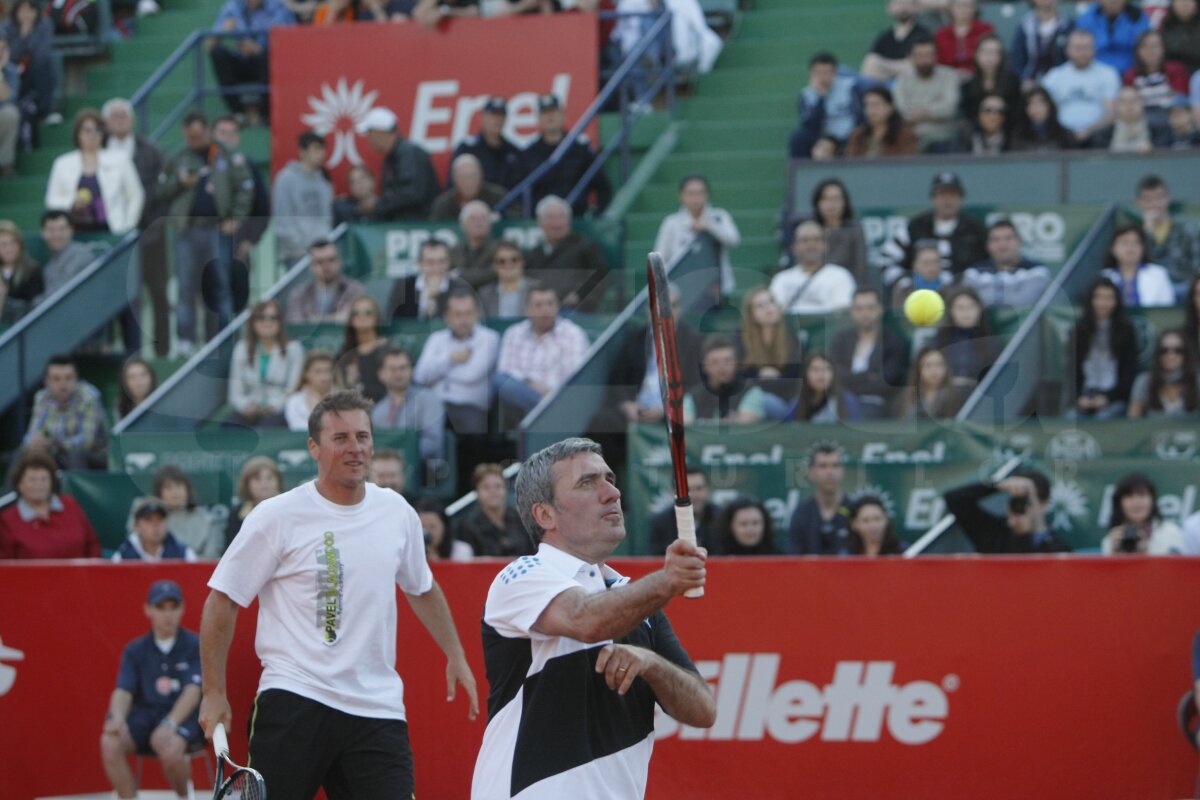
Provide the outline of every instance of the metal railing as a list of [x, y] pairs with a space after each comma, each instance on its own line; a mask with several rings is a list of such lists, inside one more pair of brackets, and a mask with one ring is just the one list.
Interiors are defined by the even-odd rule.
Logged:
[[[130, 99], [135, 110], [139, 133], [158, 141], [192, 109], [199, 107], [206, 97], [236, 94], [266, 94], [270, 92], [269, 84], [239, 84], [226, 87], [208, 85], [207, 63], [209, 54], [204, 42], [212, 38], [252, 38], [258, 36], [259, 32], [218, 32], [210, 30], [196, 30], [189, 34], [175, 50], [149, 77]], [[163, 115], [162, 120], [152, 127], [149, 103], [151, 96], [186, 60], [192, 72], [191, 89], [181, 101]]]
[[[671, 13], [665, 11], [655, 14], [644, 13], [616, 15], [615, 18], [646, 17], [655, 20], [629, 51], [583, 114], [555, 149], [549, 158], [530, 173], [496, 204], [495, 212], [501, 213], [515, 202], [520, 202], [523, 217], [533, 217], [533, 190], [536, 183], [559, 164], [565, 155], [614, 96], [618, 98], [622, 126], [597, 155], [592, 164], [565, 199], [571, 205], [587, 189], [591, 181], [616, 150], [620, 149], [620, 175], [622, 183], [630, 172], [630, 150], [632, 129], [637, 120], [650, 110], [652, 101], [665, 89], [667, 111], [672, 114], [674, 106], [674, 56], [671, 41]], [[661, 55], [661, 63], [648, 67], [641, 61], [650, 58], [656, 48]]]

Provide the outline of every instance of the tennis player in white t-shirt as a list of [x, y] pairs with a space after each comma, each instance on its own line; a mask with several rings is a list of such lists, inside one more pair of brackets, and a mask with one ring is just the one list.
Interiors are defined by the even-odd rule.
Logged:
[[201, 627], [202, 688], [201, 723], [209, 737], [216, 722], [230, 726], [231, 710], [226, 692], [226, 665], [238, 610], [259, 599], [256, 651], [264, 667], [250, 720], [250, 763], [262, 774], [271, 798], [307, 800], [322, 786], [331, 800], [396, 800], [413, 797], [413, 771], [403, 699], [404, 684], [395, 669], [397, 630], [396, 585], [403, 590], [415, 613], [447, 656], [448, 699], [453, 700], [459, 684], [468, 694], [472, 719], [477, 713], [476, 687], [447, 604], [426, 563], [422, 529], [416, 513], [402, 496], [365, 481], [373, 450], [369, 401], [355, 392], [336, 392], [318, 403], [309, 419], [309, 451], [318, 466], [318, 478], [256, 506], [212, 575]]

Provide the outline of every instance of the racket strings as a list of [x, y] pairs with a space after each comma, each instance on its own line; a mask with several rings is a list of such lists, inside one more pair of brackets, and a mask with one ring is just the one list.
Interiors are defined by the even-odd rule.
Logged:
[[232, 776], [223, 786], [218, 796], [219, 800], [266, 800], [265, 786], [261, 778], [253, 773], [246, 771], [239, 771]]

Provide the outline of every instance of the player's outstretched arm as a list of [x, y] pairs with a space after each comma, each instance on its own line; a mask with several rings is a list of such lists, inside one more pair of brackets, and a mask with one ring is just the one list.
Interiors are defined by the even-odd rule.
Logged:
[[215, 589], [210, 592], [204, 607], [200, 633], [200, 646], [202, 681], [202, 695], [199, 720], [207, 738], [211, 740], [212, 730], [217, 723], [222, 723], [228, 730], [231, 726], [231, 708], [227, 697], [226, 678], [228, 654], [232, 643], [239, 606], [226, 594]]
[[581, 589], [564, 591], [548, 604], [533, 626], [537, 632], [552, 636], [564, 636], [584, 642], [598, 642], [626, 635], [645, 619], [665, 606], [673, 597], [681, 595], [693, 588], [704, 586], [706, 553], [704, 549], [678, 539], [668, 547], [663, 568], [627, 585], [611, 591], [588, 594]]
[[623, 695], [628, 691], [636, 678], [640, 677], [648, 683], [655, 694], [657, 701], [668, 715], [686, 725], [703, 728], [711, 727], [716, 717], [715, 697], [711, 687], [698, 674], [687, 670], [646, 648], [620, 644], [612, 644], [602, 648], [597, 658], [596, 671], [605, 675], [608, 687]]
[[420, 595], [405, 594], [414, 612], [446, 656], [447, 702], [455, 700], [457, 686], [461, 684], [469, 699], [469, 719], [475, 719], [478, 714], [478, 698], [475, 680], [466, 659], [449, 606], [440, 587], [435, 580], [428, 592]]

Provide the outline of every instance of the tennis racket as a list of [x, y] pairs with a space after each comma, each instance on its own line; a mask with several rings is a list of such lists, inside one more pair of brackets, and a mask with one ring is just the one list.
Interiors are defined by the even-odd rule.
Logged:
[[[696, 546], [694, 514], [688, 491], [683, 409], [683, 382], [676, 341], [674, 318], [672, 314], [669, 284], [662, 256], [653, 252], [648, 254], [647, 267], [649, 304], [661, 396], [671, 455], [675, 487], [674, 507], [677, 525], [678, 537]], [[703, 587], [687, 590], [685, 597], [692, 598], [704, 596]]]
[[[229, 759], [229, 748], [226, 731], [223, 724], [218, 723], [213, 730], [213, 745], [217, 761], [213, 800], [265, 800], [266, 794], [265, 783], [260, 773], [247, 767], [238, 766]], [[225, 778], [226, 769], [232, 772], [229, 777]]]

